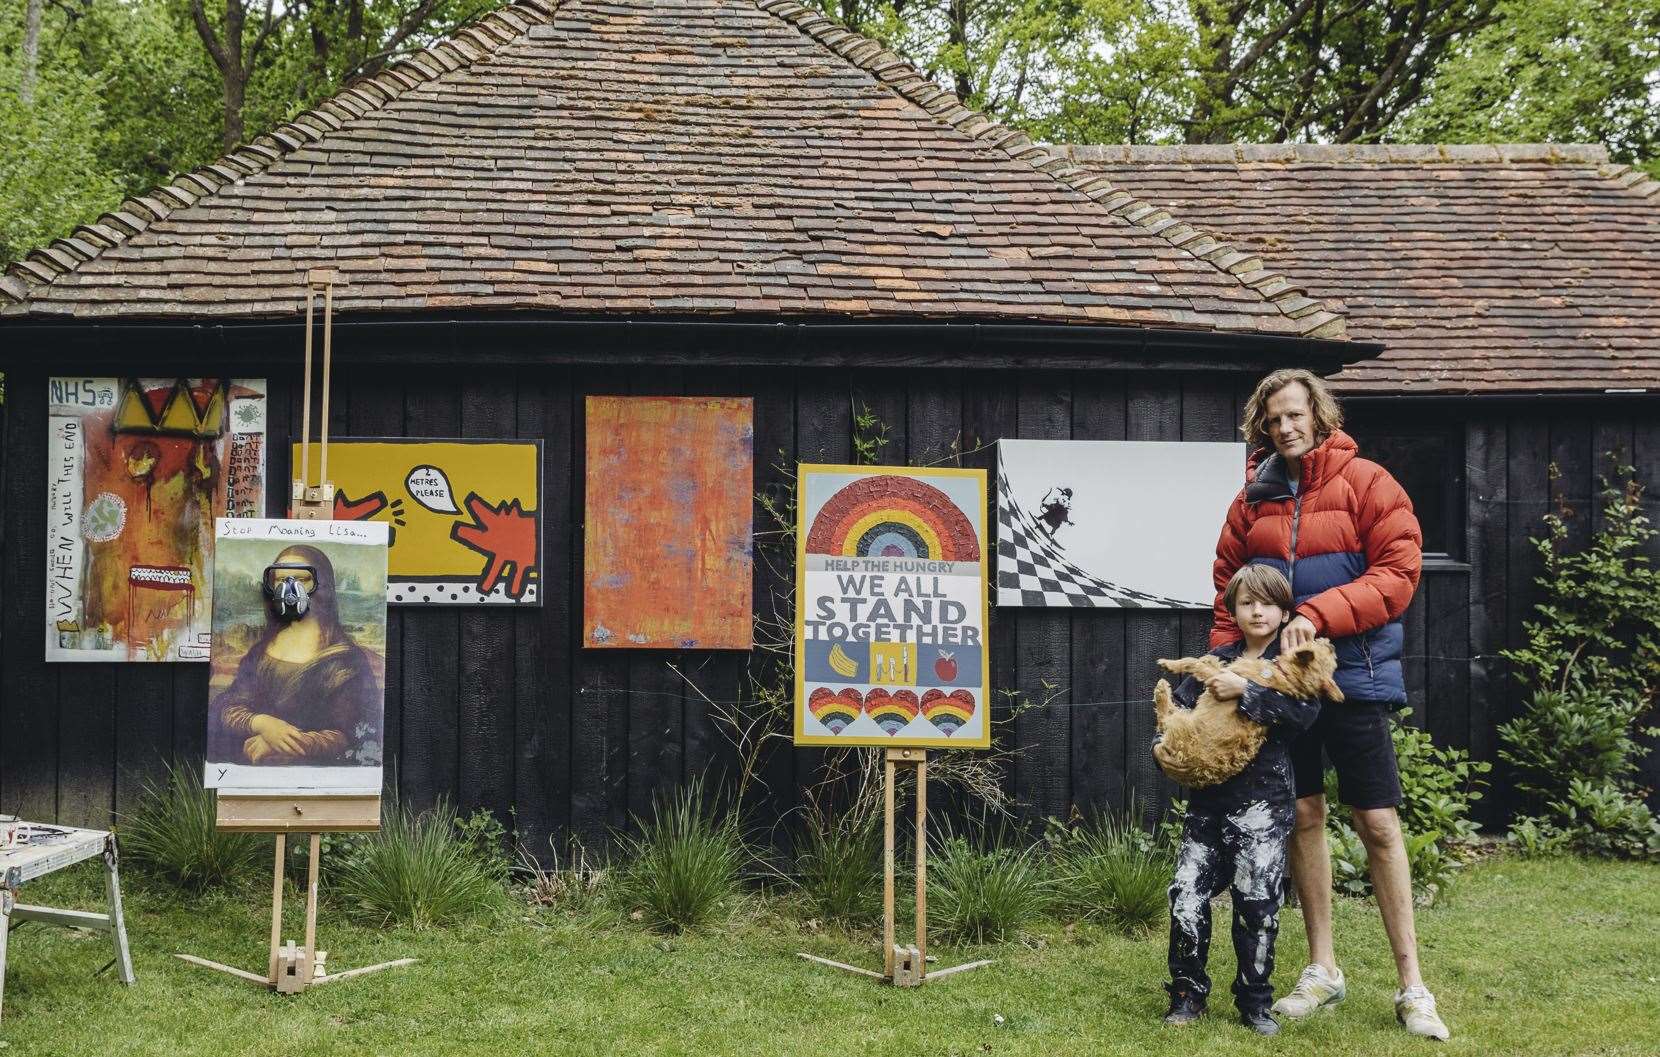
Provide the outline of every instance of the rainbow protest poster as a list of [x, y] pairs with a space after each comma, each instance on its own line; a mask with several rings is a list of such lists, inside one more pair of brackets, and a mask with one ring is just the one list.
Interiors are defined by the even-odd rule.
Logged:
[[983, 470], [856, 466], [800, 465], [798, 481], [795, 744], [982, 749], [990, 745], [986, 502], [987, 477]]

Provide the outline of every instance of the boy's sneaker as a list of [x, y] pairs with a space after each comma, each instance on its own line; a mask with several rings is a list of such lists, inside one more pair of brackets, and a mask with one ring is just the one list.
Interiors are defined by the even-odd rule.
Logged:
[[1316, 962], [1305, 967], [1292, 991], [1273, 1004], [1272, 1012], [1289, 1019], [1300, 1019], [1311, 1015], [1322, 1007], [1332, 1006], [1342, 1001], [1346, 995], [1346, 983], [1341, 969], [1334, 976]]
[[1241, 1012], [1240, 1021], [1244, 1026], [1261, 1035], [1270, 1036], [1277, 1034], [1280, 1030], [1280, 1026], [1267, 1010], [1255, 1010], [1247, 1012]]
[[1163, 1019], [1164, 1023], [1172, 1025], [1186, 1025], [1198, 1020], [1206, 1011], [1206, 997], [1187, 987], [1168, 984], [1164, 986], [1171, 996], [1169, 1008]]
[[1411, 1035], [1445, 1041], [1450, 1037], [1450, 1031], [1437, 1013], [1435, 997], [1421, 984], [1397, 992], [1394, 1002], [1397, 1019]]

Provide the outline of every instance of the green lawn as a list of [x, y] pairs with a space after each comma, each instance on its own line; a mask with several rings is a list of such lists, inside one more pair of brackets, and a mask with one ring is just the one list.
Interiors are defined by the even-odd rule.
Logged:
[[[128, 877], [128, 918], [140, 982], [130, 990], [90, 974], [107, 959], [105, 937], [31, 925], [13, 935], [1, 1043], [8, 1055], [203, 1055], [720, 1054], [790, 1055], [1109, 1054], [1412, 1054], [1436, 1045], [1406, 1038], [1393, 1022], [1390, 960], [1376, 912], [1364, 903], [1340, 901], [1336, 920], [1351, 996], [1340, 1009], [1261, 1041], [1235, 1025], [1225, 992], [1208, 1021], [1184, 1031], [1161, 1026], [1164, 937], [1128, 940], [1090, 928], [1046, 927], [1022, 943], [990, 948], [938, 950], [942, 964], [995, 956], [996, 965], [909, 992], [805, 963], [792, 955], [800, 949], [875, 967], [878, 957], [874, 936], [816, 933], [795, 916], [755, 907], [727, 932], [668, 940], [633, 929], [545, 913], [427, 933], [365, 929], [326, 914], [319, 932], [336, 970], [408, 954], [421, 960], [414, 966], [285, 998], [171, 958], [179, 950], [254, 969], [263, 966], [267, 907], [257, 889], [182, 903], [167, 887]], [[1429, 978], [1455, 1035], [1438, 1053], [1642, 1056], [1660, 1053], [1660, 867], [1499, 859], [1469, 869], [1447, 905], [1420, 913], [1419, 926]], [[89, 865], [23, 890], [27, 901], [95, 907], [97, 871]], [[1303, 943], [1297, 910], [1283, 915], [1277, 983], [1285, 987], [1303, 963]], [[1212, 974], [1225, 981], [1233, 972], [1224, 908], [1220, 908]]]

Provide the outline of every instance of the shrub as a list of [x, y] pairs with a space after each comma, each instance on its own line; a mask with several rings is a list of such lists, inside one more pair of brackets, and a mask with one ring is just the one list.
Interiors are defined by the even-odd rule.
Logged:
[[675, 933], [701, 928], [724, 918], [735, 905], [740, 889], [740, 875], [750, 857], [734, 813], [717, 813], [706, 806], [701, 780], [695, 780], [670, 795], [660, 798], [650, 821], [637, 820], [640, 835], [621, 838], [625, 864], [618, 872], [617, 894], [631, 914], [654, 930]]
[[1589, 854], [1660, 859], [1660, 821], [1645, 804], [1646, 791], [1636, 779], [1645, 753], [1638, 736], [1660, 732], [1642, 725], [1660, 687], [1660, 571], [1653, 569], [1643, 549], [1657, 533], [1642, 512], [1642, 490], [1627, 467], [1616, 467], [1624, 485], [1604, 483], [1602, 527], [1584, 550], [1568, 552], [1567, 511], [1546, 515], [1544, 536], [1533, 540], [1545, 567], [1537, 582], [1546, 594], [1535, 610], [1538, 620], [1526, 622], [1527, 645], [1504, 653], [1529, 695], [1519, 716], [1499, 727], [1501, 758], [1514, 767], [1516, 785], [1528, 801], [1511, 834], [1524, 851], [1573, 850]]
[[119, 836], [121, 852], [132, 861], [149, 868], [177, 885], [195, 891], [251, 878], [272, 853], [270, 836], [217, 830], [215, 794], [203, 786], [201, 764], [169, 763], [163, 780], [147, 779], [135, 810], [120, 819]]
[[491, 810], [480, 807], [467, 816], [456, 816], [455, 824], [458, 837], [470, 849], [481, 865], [498, 884], [506, 884], [511, 876], [513, 864], [507, 852], [510, 842], [510, 832]]
[[880, 914], [882, 832], [878, 817], [869, 811], [855, 811], [839, 814], [813, 808], [807, 812], [805, 828], [795, 847], [797, 882], [819, 916], [831, 921], [853, 923], [871, 920]]
[[1099, 921], [1125, 934], [1146, 933], [1163, 923], [1168, 910], [1168, 889], [1175, 866], [1167, 844], [1135, 823], [1133, 811], [1125, 815], [1100, 813], [1069, 827], [1052, 821], [1048, 839], [1057, 874], [1057, 897], [1061, 906], [1084, 919]]
[[456, 811], [443, 799], [427, 812], [417, 812], [395, 798], [387, 798], [381, 830], [363, 836], [337, 857], [329, 890], [355, 915], [382, 925], [398, 923], [421, 929], [456, 921], [480, 911], [499, 908], [505, 895], [493, 865], [463, 836]]
[[[1405, 722], [1404, 709], [1393, 723], [1391, 732], [1404, 796], [1399, 811], [1416, 900], [1427, 905], [1444, 893], [1465, 861], [1460, 851], [1476, 834], [1478, 825], [1468, 816], [1473, 802], [1481, 797], [1482, 776], [1492, 768], [1488, 762], [1472, 761], [1464, 750], [1436, 746], [1428, 733]], [[1334, 890], [1346, 895], [1365, 896], [1372, 892], [1366, 851], [1353, 825], [1352, 811], [1338, 801], [1335, 770], [1325, 774], [1328, 809], [1328, 839], [1332, 853]]]
[[928, 921], [938, 937], [947, 942], [970, 943], [999, 942], [1013, 936], [1050, 908], [1055, 894], [1037, 847], [995, 838], [979, 844], [959, 835], [947, 834], [937, 840], [930, 853]]

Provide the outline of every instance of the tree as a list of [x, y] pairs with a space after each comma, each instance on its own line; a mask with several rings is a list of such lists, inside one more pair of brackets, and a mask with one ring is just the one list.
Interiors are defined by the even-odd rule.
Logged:
[[25, 106], [33, 105], [35, 84], [38, 74], [38, 56], [43, 4], [43, 0], [27, 0], [24, 33], [21, 50], [22, 56], [22, 65], [19, 94], [21, 103]]
[[1458, 45], [1433, 77], [1421, 102], [1406, 114], [1398, 130], [1400, 137], [1452, 142], [1598, 142], [1606, 144], [1616, 159], [1646, 165], [1660, 176], [1660, 0], [1506, 0], [1497, 7], [1494, 23]]
[[227, 153], [244, 141], [243, 111], [249, 82], [262, 52], [281, 22], [287, 20], [288, 10], [278, 11], [273, 0], [266, 0], [252, 27], [248, 24], [249, 10], [242, 0], [224, 0], [217, 27], [209, 18], [203, 0], [190, 0], [190, 10], [197, 33], [220, 75], [223, 93], [222, 140], [223, 148]]
[[[26, 15], [15, 2], [0, 7], [0, 71], [0, 217], [0, 261], [11, 260], [65, 232], [73, 224], [110, 207], [118, 198], [118, 181], [99, 155], [99, 128], [102, 121], [100, 81], [79, 68], [76, 55], [42, 25], [34, 26], [34, 52], [25, 53]], [[22, 96], [26, 85], [32, 90], [32, 100], [26, 104]]]

